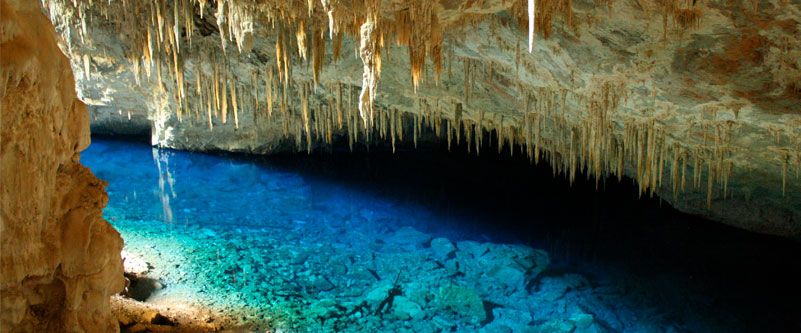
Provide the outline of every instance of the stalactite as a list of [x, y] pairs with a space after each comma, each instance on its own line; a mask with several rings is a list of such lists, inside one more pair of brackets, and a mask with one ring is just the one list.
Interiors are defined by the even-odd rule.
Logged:
[[307, 35], [304, 21], [300, 20], [297, 24], [296, 33], [296, 38], [298, 50], [298, 54], [302, 60], [307, 60]]
[[713, 192], [714, 179], [713, 168], [713, 164], [711, 160], [709, 160], [707, 164], [708, 164], [708, 168], [707, 191], [707, 208], [711, 209], [712, 196]]
[[[520, 43], [519, 38], [515, 40], [515, 74], [519, 76], [519, 70], [521, 58], [520, 49]], [[515, 36], [520, 36], [518, 35], [517, 35]]]
[[447, 139], [447, 143], [448, 151], [450, 152], [451, 150], [453, 133], [452, 132], [452, 121], [446, 119], [446, 125]]
[[83, 60], [84, 72], [84, 76], [87, 81], [90, 80], [91, 76], [90, 73], [90, 59], [88, 54], [84, 54], [82, 58]]
[[471, 153], [472, 145], [472, 126], [468, 126], [468, 124], [464, 124], [464, 128], [466, 141], [467, 145], [467, 150], [468, 154]]
[[534, 37], [536, 6], [535, 0], [528, 0], [528, 33], [529, 41], [528, 48], [530, 53], [532, 53], [533, 49]]
[[470, 79], [469, 81], [471, 67], [469, 59], [465, 58], [463, 62], [464, 62], [464, 94], [465, 106], [469, 105], [469, 99], [470, 93], [469, 89]]
[[[451, 63], [455, 57], [453, 43], [444, 48], [442, 35], [445, 30], [475, 24], [485, 16], [477, 14], [454, 24], [450, 17], [439, 20], [441, 4], [429, 0], [390, 5], [395, 16], [376, 10], [382, 2], [371, 0], [347, 5], [354, 11], [344, 14], [339, 0], [321, 0], [315, 12], [313, 3], [277, 2], [264, 6], [227, 0], [209, 4], [207, 0], [123, 2], [146, 11], [142, 22], [125, 23], [133, 33], [134, 47], [124, 54], [132, 65], [137, 84], [146, 76], [150, 80], [155, 65], [159, 91], [153, 93], [159, 100], [158, 110], [175, 112], [180, 122], [194, 107], [196, 122], [205, 107], [211, 132], [215, 116], [227, 122], [229, 93], [237, 129], [239, 111], [252, 112], [254, 122], [272, 118], [273, 103], [280, 103], [281, 121], [285, 137], [302, 145], [304, 128], [308, 152], [313, 138], [330, 144], [336, 128], [347, 131], [350, 149], [355, 142], [390, 137], [394, 152], [398, 138], [402, 141], [404, 110], [374, 106], [382, 52], [388, 57], [393, 33], [397, 44], [408, 46], [414, 92], [433, 69], [439, 82], [443, 52], [447, 52], [449, 80], [451, 76]], [[453, 117], [441, 111], [439, 101], [420, 99], [417, 114], [412, 110], [415, 147], [425, 131], [431, 129], [438, 137], [446, 134], [449, 150], [454, 136], [459, 145], [463, 126], [470, 151], [474, 143], [477, 155], [484, 142], [484, 130], [488, 131], [488, 145], [496, 138], [499, 152], [508, 144], [513, 155], [516, 145], [536, 164], [541, 157], [554, 166], [554, 171], [571, 179], [583, 171], [588, 179], [595, 178], [596, 186], [606, 177], [615, 175], [620, 179], [626, 169], [634, 170], [642, 194], [659, 192], [669, 177], [674, 197], [685, 191], [687, 167], [693, 168], [693, 187], [702, 191], [703, 176], [720, 185], [724, 200], [729, 194], [727, 188], [732, 169], [738, 167], [731, 149], [732, 124], [715, 120], [718, 109], [732, 110], [737, 120], [741, 106], [735, 104], [705, 108], [703, 118], [687, 118], [686, 142], [692, 142], [699, 133], [692, 126], [699, 125], [704, 144], [693, 147], [674, 142], [678, 137], [658, 121], [650, 124], [630, 112], [614, 114], [616, 107], [625, 101], [629, 89], [614, 81], [597, 82], [590, 78], [588, 86], [570, 83], [570, 87], [528, 88], [518, 83], [519, 94], [526, 94], [526, 110], [522, 118], [496, 113], [486, 115], [478, 108], [466, 117], [461, 114], [475, 93], [483, 94], [486, 84], [510, 87], [506, 73], [514, 68], [517, 73], [521, 64], [530, 73], [538, 72], [521, 52], [523, 34], [517, 34], [515, 44], [497, 43], [497, 21], [490, 21], [490, 30], [485, 44], [514, 54], [514, 64], [475, 60], [460, 52], [464, 65], [464, 101], [442, 103], [455, 111]], [[227, 56], [215, 53], [220, 48], [225, 52], [227, 42], [236, 40], [239, 51], [246, 50], [255, 14], [262, 15], [273, 30], [261, 35], [276, 39], [275, 61], [277, 82], [274, 89], [272, 65], [252, 77], [250, 87], [245, 80], [240, 84], [232, 66], [217, 69]], [[359, 33], [361, 38], [355, 52], [365, 65], [357, 117], [349, 83], [344, 97], [342, 83], [327, 83], [328, 92], [318, 93], [325, 56], [324, 35], [326, 27], [333, 46], [333, 61], [338, 61], [344, 37]], [[513, 3], [508, 9], [524, 32], [528, 19], [529, 52], [533, 53], [534, 33], [539, 32], [547, 38], [554, 14], [562, 16], [567, 28], [574, 28], [571, 0], [530, 1]], [[207, 53], [212, 59], [193, 58], [194, 11], [199, 11], [202, 19], [206, 4], [215, 7], [221, 45]], [[656, 7], [665, 10], [665, 36], [668, 18], [674, 21], [673, 31], [693, 29], [699, 25], [702, 7], [669, 0], [657, 0]], [[98, 11], [106, 16], [111, 12], [103, 2], [96, 2], [97, 9], [89, 10], [82, 4], [78, 14], [81, 39]], [[308, 92], [310, 82], [301, 83], [292, 78], [292, 65], [302, 66], [303, 60], [311, 63], [315, 93]], [[796, 173], [801, 172], [801, 153], [789, 151], [783, 155], [783, 170], [798, 165]], [[779, 146], [791, 135], [792, 129], [767, 128]], [[197, 64], [189, 70], [196, 75], [194, 82], [185, 82], [186, 63], [209, 64], [207, 75]], [[78, 61], [88, 81], [91, 77], [90, 58], [86, 55]], [[291, 14], [306, 5], [309, 11], [308, 17]], [[300, 94], [307, 105], [305, 111], [294, 105]], [[266, 119], [262, 108], [260, 93], [266, 96]], [[265, 75], [265, 92], [260, 91], [261, 73]], [[643, 114], [660, 109], [656, 105], [643, 110]], [[577, 108], [568, 113], [568, 101]], [[343, 97], [349, 98], [343, 111]], [[431, 56], [432, 68], [425, 67]], [[362, 37], [366, 24], [368, 38]], [[196, 45], [206, 46], [195, 37]], [[622, 124], [623, 133], [616, 133]], [[359, 138], [359, 126], [364, 132]], [[364, 125], [358, 126], [360, 116]]]
[[232, 105], [233, 113], [234, 113], [235, 127], [237, 129], [239, 128], [238, 123], [239, 125], [238, 118], [238, 107], [236, 91], [236, 83], [235, 81], [231, 83], [230, 88]]
[[417, 146], [418, 132], [420, 120], [419, 116], [419, 112], [417, 113], [415, 113], [414, 117], [415, 121], [413, 127], [414, 125], [413, 138], [414, 147], [416, 150]]
[[364, 123], [365, 129], [368, 125], [368, 122], [372, 123], [373, 111], [373, 107], [377, 86], [378, 78], [377, 63], [378, 65], [376, 45], [377, 26], [370, 15], [367, 20], [360, 28], [361, 39], [360, 46], [360, 56], [364, 65], [364, 70], [362, 82], [362, 88], [359, 99], [359, 111]]
[[396, 150], [395, 146], [396, 136], [396, 125], [397, 109], [393, 108], [390, 109], [391, 114], [390, 119], [390, 128], [391, 142], [393, 154], [394, 154]]
[[221, 99], [221, 112], [222, 120], [223, 124], [227, 123], [227, 118], [228, 106], [227, 101], [228, 97], [227, 96], [228, 92], [227, 83], [228, 79], [226, 74], [226, 77], [220, 78], [222, 79], [221, 94], [222, 92]]
[[196, 110], [195, 119], [196, 121], [199, 120], [199, 109], [203, 108], [204, 102], [204, 95], [202, 92], [201, 78], [202, 69], [199, 65], [196, 70], [196, 75], [195, 73], [196, 80], [196, 84], [197, 104], [195, 110]]
[[496, 133], [498, 140], [498, 151], [499, 155], [502, 152], [504, 144], [503, 121], [503, 115], [500, 115], [500, 120], [496, 121]]
[[302, 114], [303, 126], [305, 133], [306, 140], [307, 146], [307, 153], [311, 153], [311, 135], [309, 123], [310, 122], [309, 115], [309, 89], [308, 84], [304, 83], [301, 89], [299, 89], [301, 93], [300, 99], [301, 101], [301, 108]]
[[259, 70], [251, 72], [250, 89], [244, 88], [250, 91], [250, 96], [248, 106], [242, 108], [245, 109], [250, 108], [254, 110], [254, 114], [258, 114], [256, 111], [260, 110], [259, 81]]
[[333, 46], [333, 62], [337, 62], [340, 57], [343, 35], [342, 33], [337, 33], [335, 39], [334, 37]]
[[789, 153], [783, 153], [781, 157], [782, 161], [782, 196], [786, 196], [787, 175], [788, 171], [789, 161]]
[[474, 128], [472, 132], [474, 133], [476, 146], [475, 147], [477, 157], [480, 155], [480, 149], [483, 142], [483, 112], [481, 109], [479, 112], [478, 120], [477, 124], [473, 124]]
[[[208, 98], [207, 101], [207, 106], [206, 104], [207, 110], [208, 120], [209, 130], [210, 132], [213, 131], [212, 109], [212, 98]], [[209, 86], [209, 90], [211, 89]]]
[[315, 85], [319, 84], [319, 78], [321, 70], [322, 70], [325, 53], [325, 48], [323, 36], [322, 37], [322, 32], [314, 32], [312, 36], [312, 42], [313, 64], [313, 77]]
[[218, 67], [215, 62], [213, 73], [214, 93], [214, 107], [215, 117], [217, 117], [217, 113], [220, 108], [221, 108], [221, 104], [220, 100], [221, 100], [219, 92], [220, 92], [220, 87], [219, 80], [220, 82], [219, 71]]
[[226, 30], [224, 26], [226, 21], [225, 21], [227, 16], [225, 14], [225, 7], [226, 1], [222, 1], [217, 4], [216, 21], [221, 40], [221, 46], [224, 54], [226, 51], [226, 43], [225, 30]]
[[265, 82], [267, 109], [268, 118], [272, 118], [273, 108], [273, 78], [274, 74], [272, 65], [267, 70], [266, 78]]
[[337, 119], [338, 129], [342, 129], [343, 125], [342, 116], [342, 96], [343, 92], [342, 87], [342, 83], [337, 83], [336, 86], [336, 109]]
[[457, 102], [454, 111], [454, 128], [456, 135], [457, 144], [460, 144], [461, 132], [462, 125], [463, 123], [462, 108], [462, 104]]
[[339, 30], [338, 25], [337, 25], [334, 17], [336, 9], [335, 2], [336, 4], [337, 0], [321, 0], [321, 4], [323, 8], [323, 11], [327, 14], [328, 18], [329, 26], [329, 39], [333, 39], [333, 34], [338, 34]]

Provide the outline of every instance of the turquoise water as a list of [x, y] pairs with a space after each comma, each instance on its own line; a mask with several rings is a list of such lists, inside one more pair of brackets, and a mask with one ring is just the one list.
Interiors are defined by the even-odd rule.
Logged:
[[[795, 309], [765, 315], [735, 301], [753, 294], [731, 295], [731, 290], [706, 287], [719, 281], [676, 263], [696, 260], [697, 266], [707, 266], [699, 259], [682, 259], [697, 248], [681, 244], [649, 251], [673, 253], [649, 257], [618, 244], [643, 235], [614, 233], [615, 240], [597, 247], [622, 250], [593, 250], [591, 255], [565, 254], [588, 243], [585, 237], [555, 237], [549, 228], [517, 229], [503, 223], [529, 214], [509, 215], [495, 209], [483, 210], [477, 200], [462, 206], [430, 193], [440, 191], [470, 192], [440, 188], [429, 184], [447, 183], [441, 175], [419, 182], [401, 174], [391, 187], [409, 187], [399, 193], [374, 179], [353, 181], [353, 168], [343, 177], [342, 165], [308, 157], [249, 158], [242, 156], [226, 157], [153, 148], [145, 144], [95, 138], [80, 160], [108, 183], [109, 203], [103, 214], [121, 233], [127, 251], [151, 264], [148, 276], [158, 282], [158, 289], [142, 298], [153, 303], [202, 306], [234, 315], [255, 330], [298, 332], [680, 332], [726, 332], [784, 328]], [[482, 201], [508, 202], [503, 193], [487, 193]], [[566, 212], [587, 210], [584, 206], [552, 207]], [[556, 218], [543, 207], [539, 207], [543, 220]], [[707, 261], [721, 260], [705, 252], [697, 255]], [[611, 233], [594, 226], [592, 237]], [[702, 239], [711, 254], [722, 250]], [[685, 243], [697, 242], [696, 238], [681, 236]], [[744, 305], [764, 300], [746, 298]], [[796, 264], [785, 278], [794, 278]], [[371, 162], [371, 169], [383, 165], [379, 162]], [[659, 240], [647, 240], [643, 243], [659, 244]]]

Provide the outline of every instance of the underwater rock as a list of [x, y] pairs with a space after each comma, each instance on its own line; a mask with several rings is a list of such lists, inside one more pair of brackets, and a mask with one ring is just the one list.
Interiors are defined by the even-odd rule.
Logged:
[[[578, 327], [571, 333], [602, 333], [608, 331], [602, 328], [603, 327], [596, 323], [592, 323], [591, 325], [585, 328], [578, 328]], [[662, 332], [668, 332], [677, 333], [682, 331], [674, 328], [675, 327], [670, 327], [662, 330], [664, 331]]]
[[330, 291], [334, 289], [335, 285], [328, 279], [324, 277], [317, 277], [317, 278], [313, 280], [313, 286], [315, 290], [322, 291]]
[[515, 331], [510, 327], [506, 325], [497, 323], [493, 321], [493, 323], [491, 323], [481, 328], [480, 332], [485, 333], [514, 333], [520, 331], [520, 330]]
[[583, 313], [579, 313], [574, 315], [570, 318], [570, 321], [574, 323], [577, 328], [582, 329], [586, 329], [592, 325], [594, 320], [594, 316], [590, 314]]
[[527, 279], [533, 279], [546, 270], [550, 262], [550, 257], [546, 251], [525, 246], [515, 245], [509, 245], [508, 247], [515, 253], [513, 261], [522, 266], [527, 272]]
[[456, 275], [462, 273], [461, 268], [465, 266], [459, 264], [460, 260], [456, 259], [452, 259], [454, 260], [449, 260], [444, 263], [443, 265], [449, 275]]
[[436, 238], [430, 241], [431, 250], [433, 254], [435, 259], [443, 259], [448, 257], [448, 255], [456, 251], [456, 248], [451, 241], [446, 238]]
[[509, 327], [515, 332], [523, 331], [528, 328], [528, 324], [533, 320], [530, 312], [513, 309], [499, 307], [493, 309], [493, 314], [495, 318], [492, 323], [502, 324], [505, 326]]
[[310, 306], [308, 311], [306, 311], [306, 315], [315, 318], [325, 319], [329, 318], [337, 312], [336, 305], [336, 301], [329, 299], [324, 299], [314, 303]]
[[457, 323], [456, 323], [441, 316], [437, 315], [433, 317], [432, 316], [432, 321], [436, 326], [441, 328], [442, 329], [450, 331], [457, 326]]
[[459, 241], [456, 246], [460, 252], [468, 254], [473, 258], [478, 258], [482, 256], [489, 251], [489, 248], [495, 244], [484, 243], [480, 243], [475, 241]]
[[388, 291], [392, 288], [392, 284], [388, 282], [382, 282], [376, 286], [373, 290], [366, 295], [364, 300], [369, 304], [371, 308], [376, 309], [381, 302], [387, 297]]
[[394, 299], [393, 308], [393, 312], [399, 319], [404, 320], [419, 320], [423, 319], [426, 315], [419, 304], [411, 301], [408, 297], [402, 296], [396, 296]]
[[542, 278], [540, 281], [540, 285], [538, 294], [544, 299], [548, 301], [554, 301], [564, 296], [567, 291], [573, 289], [581, 288], [587, 285], [588, 281], [582, 275], [573, 273], [555, 277], [547, 276]]
[[506, 287], [513, 290], [524, 286], [524, 272], [516, 268], [510, 266], [502, 265], [497, 265], [488, 271], [488, 275], [495, 279], [496, 283], [497, 283]]
[[124, 272], [130, 274], [138, 276], [147, 273], [149, 270], [149, 264], [139, 257], [133, 254], [126, 251], [122, 251], [121, 255], [124, 265]]
[[464, 321], [475, 324], [482, 322], [486, 319], [486, 315], [481, 297], [475, 290], [469, 288], [456, 285], [449, 285], [440, 288], [436, 300], [439, 309], [443, 311], [452, 311], [461, 317]]
[[544, 300], [552, 302], [564, 296], [564, 295], [568, 289], [568, 285], [561, 280], [562, 279], [545, 277], [540, 282], [540, 287], [539, 296], [543, 298]]
[[427, 243], [431, 240], [431, 236], [427, 234], [421, 232], [411, 227], [402, 227], [393, 234], [388, 240], [391, 242], [401, 245], [409, 246], [415, 248], [421, 248]]
[[346, 277], [355, 281], [366, 283], [371, 283], [376, 281], [376, 278], [372, 275], [368, 269], [361, 265], [354, 264], [349, 267]]
[[217, 233], [212, 230], [208, 228], [201, 228], [201, 231], [203, 235], [210, 238], [214, 238], [218, 237]]
[[296, 265], [301, 265], [305, 263], [308, 259], [309, 257], [309, 253], [304, 251], [297, 251], [299, 252], [294, 252], [293, 255], [290, 260], [290, 263]]
[[533, 329], [533, 333], [570, 333], [575, 329], [575, 325], [569, 321], [564, 319], [551, 319]]

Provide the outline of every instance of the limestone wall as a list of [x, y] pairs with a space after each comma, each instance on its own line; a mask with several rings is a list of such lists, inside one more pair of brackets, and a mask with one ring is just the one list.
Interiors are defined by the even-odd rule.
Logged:
[[86, 106], [76, 97], [74, 78], [68, 60], [58, 48], [56, 31], [42, 12], [38, 1], [22, 0], [0, 0], [1, 23], [0, 32], [0, 92], [2, 99], [0, 122], [0, 270], [0, 332], [113, 332], [119, 329], [111, 315], [108, 303], [109, 296], [121, 290], [124, 284], [120, 254], [123, 243], [118, 232], [102, 217], [102, 210], [108, 199], [104, 189], [106, 183], [96, 178], [89, 169], [79, 164], [80, 152], [90, 144], [88, 112]]

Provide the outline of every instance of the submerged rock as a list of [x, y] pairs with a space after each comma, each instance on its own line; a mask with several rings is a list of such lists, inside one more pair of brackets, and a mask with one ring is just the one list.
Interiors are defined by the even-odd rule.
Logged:
[[592, 325], [594, 320], [594, 316], [590, 314], [583, 313], [579, 313], [574, 315], [570, 318], [570, 321], [574, 323], [577, 328], [582, 329], [586, 329]]
[[500, 308], [501, 307], [493, 309], [493, 314], [495, 318], [493, 322], [497, 322], [502, 323], [509, 326], [513, 328], [521, 328], [527, 326], [532, 320], [532, 315], [527, 311], [523, 311], [514, 309]]
[[312, 304], [309, 309], [306, 313], [309, 317], [324, 319], [330, 318], [331, 316], [337, 312], [336, 305], [336, 301], [329, 299], [323, 299]]
[[538, 326], [533, 329], [533, 333], [570, 333], [575, 329], [575, 325], [569, 321], [564, 319], [552, 319]]
[[365, 296], [365, 300], [373, 309], [377, 308], [380, 303], [387, 297], [389, 291], [392, 287], [391, 283], [386, 282], [378, 285], [370, 292]]
[[444, 259], [448, 257], [452, 253], [456, 251], [456, 248], [451, 241], [445, 238], [436, 238], [432, 240], [430, 245], [432, 253], [434, 258], [439, 259]]
[[457, 314], [464, 321], [475, 324], [482, 322], [486, 319], [486, 315], [481, 297], [475, 290], [457, 285], [443, 286], [439, 290], [436, 301], [440, 310], [447, 311], [451, 311]]
[[410, 246], [416, 248], [421, 248], [431, 240], [431, 236], [427, 234], [421, 232], [411, 227], [402, 227], [393, 234], [388, 240], [391, 242], [401, 245]]
[[420, 305], [412, 301], [408, 297], [402, 296], [395, 296], [393, 304], [393, 312], [399, 319], [404, 320], [419, 320], [423, 319], [426, 315], [422, 309]]
[[524, 287], [525, 278], [523, 271], [517, 268], [511, 266], [499, 265], [495, 265], [488, 273], [497, 283], [506, 287], [507, 288], [514, 290], [518, 288]]

